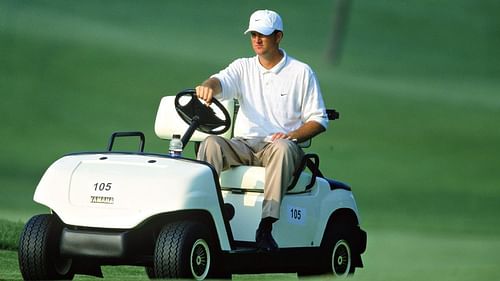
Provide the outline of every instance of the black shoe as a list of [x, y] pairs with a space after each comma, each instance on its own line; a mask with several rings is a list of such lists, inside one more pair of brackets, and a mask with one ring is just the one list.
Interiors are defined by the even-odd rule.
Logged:
[[276, 242], [272, 236], [271, 231], [267, 231], [259, 229], [257, 229], [256, 234], [256, 243], [258, 250], [266, 252], [272, 252], [277, 251], [279, 247], [278, 246]]

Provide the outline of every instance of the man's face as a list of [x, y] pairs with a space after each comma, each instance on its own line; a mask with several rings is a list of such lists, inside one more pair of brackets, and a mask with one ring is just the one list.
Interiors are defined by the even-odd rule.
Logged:
[[282, 32], [276, 32], [269, 35], [264, 35], [258, 32], [252, 31], [251, 34], [251, 39], [252, 47], [256, 54], [260, 56], [264, 56], [269, 53], [279, 49], [279, 43], [282, 37]]

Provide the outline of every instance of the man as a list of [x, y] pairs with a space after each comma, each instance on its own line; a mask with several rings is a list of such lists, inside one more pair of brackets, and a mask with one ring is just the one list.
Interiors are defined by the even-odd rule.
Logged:
[[318, 82], [313, 71], [305, 64], [289, 56], [279, 46], [283, 36], [283, 26], [281, 18], [276, 12], [267, 10], [258, 10], [251, 15], [248, 29], [244, 33], [251, 33], [251, 44], [256, 57], [237, 59], [226, 68], [211, 77], [196, 88], [197, 96], [209, 104], [214, 96], [221, 99], [238, 98], [240, 107], [235, 124], [234, 137], [231, 141], [218, 136], [210, 136], [202, 142], [198, 154], [198, 159], [211, 163], [219, 175], [221, 171], [234, 166], [243, 165], [266, 166], [264, 196], [262, 208], [262, 218], [256, 233], [257, 248], [266, 251], [273, 251], [279, 248], [272, 235], [272, 224], [279, 219], [281, 200], [292, 180], [294, 172], [302, 159], [304, 153], [297, 143], [307, 140], [326, 130], [328, 121], [324, 104]]

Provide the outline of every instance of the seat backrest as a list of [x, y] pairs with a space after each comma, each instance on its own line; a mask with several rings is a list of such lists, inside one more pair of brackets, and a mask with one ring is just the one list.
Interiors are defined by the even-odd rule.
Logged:
[[[155, 124], [155, 133], [160, 138], [170, 140], [174, 134], [178, 134], [182, 136], [185, 133], [189, 126], [179, 116], [175, 108], [175, 96], [166, 96], [162, 98], [157, 112]], [[232, 129], [234, 117], [234, 100], [220, 101], [228, 111], [231, 119], [232, 120], [230, 129], [220, 136], [227, 138], [231, 138], [233, 130]], [[208, 135], [199, 131], [195, 131], [190, 141], [199, 142], [203, 141]]]

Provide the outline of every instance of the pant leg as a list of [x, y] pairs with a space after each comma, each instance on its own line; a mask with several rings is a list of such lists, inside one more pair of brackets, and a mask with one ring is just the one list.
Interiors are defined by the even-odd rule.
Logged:
[[281, 203], [282, 199], [293, 179], [293, 174], [298, 166], [304, 154], [303, 150], [296, 144], [290, 140], [280, 139], [267, 145], [259, 155], [263, 165], [266, 169], [265, 174], [265, 180], [264, 197], [262, 214], [262, 218], [271, 217], [279, 219]]
[[215, 169], [219, 177], [221, 172], [222, 171], [228, 169], [232, 166], [245, 165], [252, 165], [254, 156], [253, 155], [253, 151], [242, 141], [238, 139], [233, 139], [229, 140], [219, 136], [211, 135], [206, 138], [201, 144], [198, 152], [197, 159], [203, 161], [210, 163]]
[[291, 141], [282, 139], [269, 143], [258, 141], [235, 139], [230, 140], [217, 136], [209, 136], [202, 142], [197, 156], [198, 160], [205, 161], [213, 165], [220, 177], [220, 172], [234, 166], [242, 165], [261, 166], [265, 167], [265, 176], [264, 199], [262, 209], [262, 218], [271, 217], [278, 219], [280, 214], [281, 201], [289, 186], [293, 178], [293, 174], [298, 166], [304, 154], [301, 148]]

